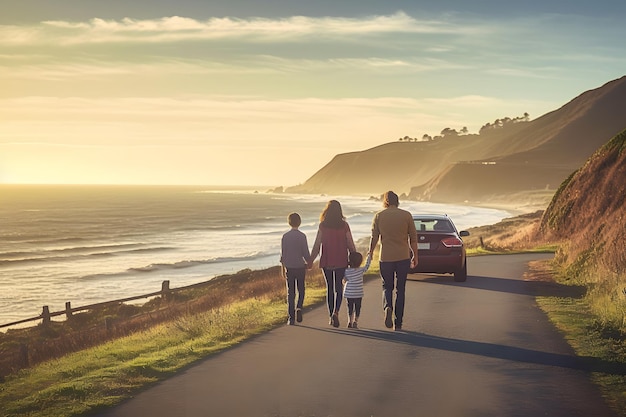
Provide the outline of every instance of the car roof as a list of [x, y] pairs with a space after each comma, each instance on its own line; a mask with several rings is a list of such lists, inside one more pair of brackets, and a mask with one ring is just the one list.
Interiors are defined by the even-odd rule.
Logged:
[[420, 219], [427, 220], [440, 220], [444, 219], [446, 220], [450, 220], [450, 219], [447, 215], [443, 214], [414, 214], [412, 215], [414, 220]]

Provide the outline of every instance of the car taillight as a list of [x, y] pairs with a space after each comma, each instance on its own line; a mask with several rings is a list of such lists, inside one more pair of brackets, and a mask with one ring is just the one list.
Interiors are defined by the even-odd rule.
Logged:
[[449, 248], [454, 247], [461, 247], [463, 246], [463, 242], [459, 239], [455, 237], [449, 237], [447, 238], [446, 238], [441, 241], [443, 245]]

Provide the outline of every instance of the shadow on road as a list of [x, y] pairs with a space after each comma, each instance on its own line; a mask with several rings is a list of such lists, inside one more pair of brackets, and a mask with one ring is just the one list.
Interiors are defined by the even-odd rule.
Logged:
[[535, 296], [553, 296], [567, 298], [582, 298], [586, 290], [585, 286], [574, 286], [559, 284], [554, 282], [538, 281], [528, 281], [512, 279], [477, 276], [468, 276], [466, 282], [455, 282], [452, 276], [440, 275], [434, 275], [414, 274], [410, 276], [410, 282], [455, 286], [462, 288], [466, 288], [509, 293], [522, 295]]
[[518, 362], [566, 368], [588, 372], [597, 372], [615, 375], [626, 375], [626, 364], [617, 362], [611, 362], [592, 357], [583, 357], [552, 353], [528, 349], [489, 343], [440, 337], [417, 332], [403, 331], [398, 332], [361, 328], [363, 329], [345, 331], [332, 329], [311, 328], [310, 329], [344, 334], [349, 337], [359, 337], [384, 341], [431, 349], [435, 349], [481, 356]]

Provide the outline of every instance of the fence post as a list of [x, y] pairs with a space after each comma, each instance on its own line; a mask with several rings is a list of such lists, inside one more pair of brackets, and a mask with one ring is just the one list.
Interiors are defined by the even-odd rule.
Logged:
[[28, 346], [27, 344], [20, 344], [19, 352], [20, 358], [20, 364], [22, 368], [26, 368], [29, 367], [29, 363]]
[[68, 319], [69, 320], [72, 316], [73, 314], [71, 308], [71, 302], [66, 302], [65, 305], [65, 309], [66, 319]]
[[171, 293], [169, 285], [170, 285], [170, 281], [168, 280], [166, 280], [162, 282], [162, 288], [161, 290], [162, 296], [165, 301], [169, 301], [170, 297], [171, 297]]
[[479, 239], [480, 239], [480, 247], [484, 249], [484, 243], [482, 235]]
[[43, 310], [41, 316], [43, 325], [47, 325], [50, 323], [51, 319], [49, 308], [49, 306], [43, 306]]

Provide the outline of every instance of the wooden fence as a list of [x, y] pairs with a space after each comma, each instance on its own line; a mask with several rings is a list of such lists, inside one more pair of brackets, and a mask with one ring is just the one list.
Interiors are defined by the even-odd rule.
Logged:
[[72, 307], [70, 302], [65, 302], [65, 309], [61, 311], [50, 312], [49, 306], [43, 306], [41, 314], [35, 317], [28, 318], [4, 324], [0, 324], [0, 328], [10, 327], [29, 322], [41, 320], [43, 325], [50, 323], [51, 319], [54, 317], [65, 315], [67, 319], [71, 318], [73, 313], [95, 309], [126, 302], [158, 296], [161, 296], [164, 300], [168, 300], [172, 293], [191, 288], [205, 285], [209, 282], [204, 282], [174, 289], [169, 289], [170, 281], [166, 280], [162, 282], [161, 290], [146, 294], [129, 297], [121, 299], [92, 304], [78, 307]]

